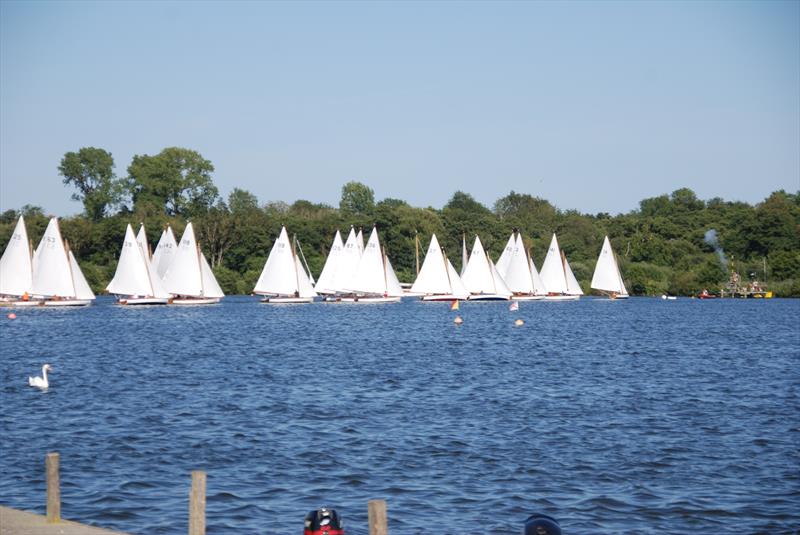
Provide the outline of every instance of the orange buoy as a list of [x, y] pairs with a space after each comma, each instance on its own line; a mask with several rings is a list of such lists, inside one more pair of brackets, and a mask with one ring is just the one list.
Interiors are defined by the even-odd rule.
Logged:
[[463, 319], [459, 316], [456, 316], [454, 320], [453, 320], [456, 325], [460, 325], [463, 323]]
[[524, 325], [524, 321], [522, 319], [518, 319], [514, 321], [515, 326], [520, 326]]
[[12, 320], [17, 318], [15, 317], [17, 317], [15, 313], [9, 313], [7, 317]]

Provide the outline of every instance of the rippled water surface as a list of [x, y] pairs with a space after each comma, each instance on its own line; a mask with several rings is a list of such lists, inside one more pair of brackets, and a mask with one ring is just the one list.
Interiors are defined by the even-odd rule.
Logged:
[[[367, 534], [367, 500], [386, 498], [392, 534], [517, 534], [529, 513], [542, 512], [558, 518], [567, 533], [794, 533], [800, 521], [800, 300], [720, 301], [632, 299], [624, 303], [589, 299], [571, 303], [525, 303], [513, 314], [505, 303], [467, 303], [458, 312], [466, 322], [455, 327], [448, 305], [408, 301], [398, 305], [345, 305], [271, 306], [235, 296], [214, 307], [123, 308], [106, 297], [84, 310], [16, 310], [16, 321], [0, 315], [2, 410], [0, 417], [0, 503], [43, 513], [45, 500], [44, 457], [49, 450], [61, 452], [62, 515], [73, 519], [139, 534], [186, 533], [190, 470], [208, 471], [208, 533], [299, 534], [306, 511], [329, 504], [345, 516], [347, 534]], [[54, 366], [51, 388], [45, 393], [27, 386], [27, 375], [38, 375], [44, 361]], [[521, 327], [512, 326], [518, 316], [527, 322]]]

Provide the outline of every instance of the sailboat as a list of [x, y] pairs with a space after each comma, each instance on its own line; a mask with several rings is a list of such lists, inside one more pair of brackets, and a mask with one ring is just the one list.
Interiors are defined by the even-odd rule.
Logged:
[[279, 236], [276, 240], [265, 263], [261, 274], [254, 289], [254, 293], [265, 296], [262, 302], [267, 303], [310, 303], [317, 295], [293, 245], [290, 241], [285, 227], [282, 227]]
[[403, 291], [385, 251], [381, 249], [378, 236], [377, 229], [374, 227], [353, 275], [346, 288], [355, 295], [339, 298], [343, 302], [372, 303], [383, 303], [400, 302], [403, 295]]
[[31, 294], [44, 297], [44, 306], [85, 306], [90, 304], [95, 298], [74, 256], [62, 239], [57, 218], [53, 217], [49, 222], [44, 234], [33, 256], [33, 269]]
[[314, 288], [317, 294], [327, 296], [336, 294], [334, 283], [337, 271], [343, 255], [344, 247], [339, 229], [335, 234], [334, 239], [322, 270]]
[[472, 251], [465, 269], [461, 277], [464, 286], [470, 293], [469, 300], [507, 300], [511, 298], [512, 293], [496, 269], [494, 264], [484, 249], [478, 236], [476, 236]]
[[191, 221], [187, 226], [164, 278], [164, 286], [167, 291], [174, 296], [172, 303], [176, 305], [194, 305], [218, 303], [224, 294], [217, 281], [195, 238], [193, 227]]
[[359, 240], [352, 225], [347, 240], [342, 246], [341, 235], [337, 229], [332, 246], [320, 277], [315, 287], [317, 293], [325, 296], [325, 301], [336, 301], [343, 297], [354, 297], [354, 293], [349, 289], [351, 281], [354, 277], [360, 261], [363, 247], [359, 247]]
[[598, 290], [609, 295], [610, 299], [627, 299], [629, 295], [623, 281], [616, 258], [607, 235], [605, 236], [602, 248], [597, 261], [590, 288]]
[[173, 232], [170, 225], [163, 231], [152, 257], [151, 262], [155, 268], [158, 278], [163, 279], [167, 272], [177, 249], [177, 243]]
[[411, 288], [411, 295], [421, 295], [423, 301], [444, 301], [463, 300], [469, 297], [469, 292], [464, 286], [458, 274], [439, 243], [435, 234], [433, 234], [423, 264], [415, 281]]
[[564, 253], [560, 251], [555, 233], [554, 233], [545, 259], [540, 272], [540, 277], [542, 282], [548, 293], [545, 299], [558, 301], [569, 300], [578, 300], [583, 293], [571, 269]]
[[0, 305], [19, 307], [41, 305], [42, 301], [31, 299], [30, 292], [32, 286], [32, 273], [33, 273], [30, 244], [23, 216], [21, 214], [16, 226], [3, 254], [0, 258]]
[[513, 294], [511, 299], [518, 300], [543, 300], [547, 293], [532, 260], [529, 256], [519, 231], [514, 229], [506, 247], [496, 265], [497, 270]]
[[132, 226], [128, 224], [115, 274], [106, 289], [110, 293], [117, 295], [118, 303], [122, 305], [146, 305], [169, 304], [171, 296], [165, 289], [152, 264], [146, 257], [147, 248], [143, 224], [140, 229], [138, 237], [134, 237]]

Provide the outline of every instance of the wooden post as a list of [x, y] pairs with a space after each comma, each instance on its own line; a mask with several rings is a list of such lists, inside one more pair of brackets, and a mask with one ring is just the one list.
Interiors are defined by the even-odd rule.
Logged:
[[387, 514], [386, 500], [370, 500], [368, 503], [368, 511], [369, 535], [388, 535]]
[[192, 471], [191, 475], [192, 479], [192, 484], [190, 496], [189, 513], [189, 535], [205, 535], [205, 530], [206, 482], [206, 473], [203, 471]]
[[55, 523], [60, 522], [60, 492], [59, 469], [59, 453], [48, 453], [46, 457], [47, 502], [46, 509], [46, 517], [48, 523]]

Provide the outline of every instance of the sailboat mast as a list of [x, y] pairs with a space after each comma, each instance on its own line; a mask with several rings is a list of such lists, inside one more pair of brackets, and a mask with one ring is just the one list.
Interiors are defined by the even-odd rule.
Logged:
[[197, 258], [198, 268], [200, 275], [201, 296], [204, 296], [204, 287], [202, 267], [202, 263], [200, 258], [201, 252], [199, 245], [199, 242], [196, 241], [196, 246]]
[[[72, 297], [76, 297], [77, 292], [76, 292], [72, 267], [72, 263], [69, 260], [69, 246], [68, 241], [64, 238], [64, 248], [65, 254], [67, 258], [67, 263], [69, 267], [70, 273], [70, 281], [72, 285]], [[60, 234], [60, 229], [59, 232]]]
[[382, 251], [383, 270], [384, 274], [384, 295], [388, 295], [388, 286], [387, 263], [387, 259], [386, 257], [385, 246]]
[[493, 285], [493, 291], [496, 295], [497, 291], [496, 282], [495, 280], [494, 275], [492, 268], [492, 263], [488, 252], [485, 252], [486, 259]]
[[419, 276], [420, 267], [419, 260], [419, 239], [417, 231], [415, 229], [415, 259], [416, 271], [416, 275]]
[[296, 244], [297, 244], [296, 234], [293, 234], [292, 251], [291, 249], [294, 270], [295, 276], [295, 286], [299, 297], [299, 291], [300, 287], [299, 282], [299, 275], [297, 272], [297, 270]]
[[452, 282], [450, 276], [448, 266], [448, 260], [446, 254], [446, 253], [443, 247], [440, 247], [440, 248], [442, 255], [444, 267], [445, 272], [448, 279], [448, 283], [450, 290], [451, 295], [453, 292]]
[[294, 240], [300, 253], [300, 257], [302, 261], [306, 271], [311, 280], [311, 284], [315, 284], [313, 276], [308, 265], [301, 246], [296, 238], [296, 233], [294, 236]]

